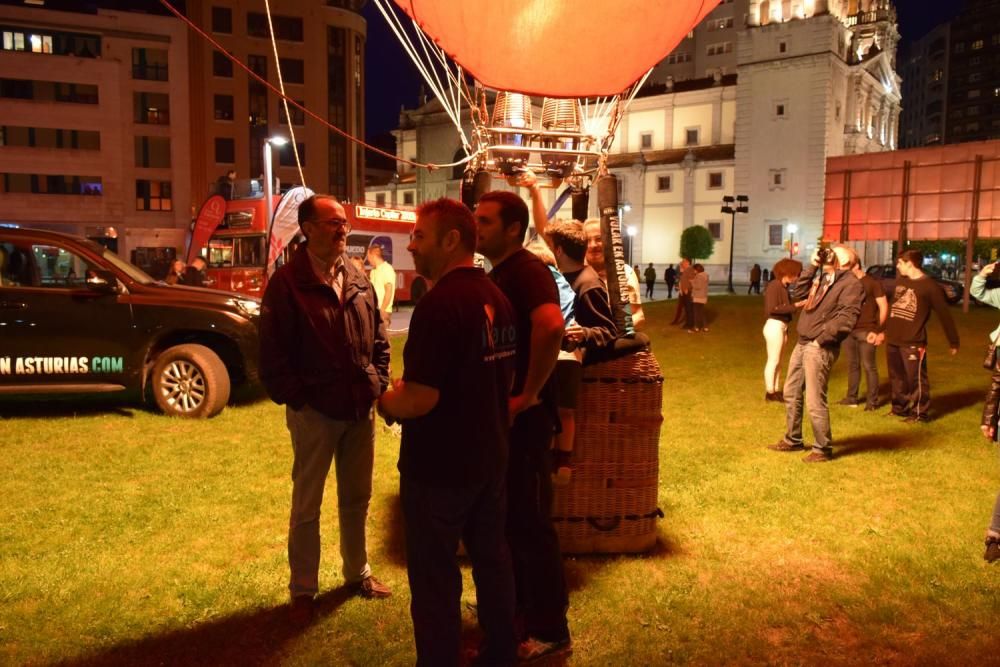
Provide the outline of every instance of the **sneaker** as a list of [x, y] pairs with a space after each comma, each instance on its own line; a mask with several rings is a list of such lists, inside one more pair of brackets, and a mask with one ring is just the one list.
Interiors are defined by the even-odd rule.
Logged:
[[866, 404], [864, 408], [864, 411], [875, 411], [879, 408], [879, 404]]
[[391, 590], [384, 584], [371, 575], [360, 581], [353, 584], [354, 594], [367, 599], [376, 599], [387, 598], [391, 596]]
[[858, 400], [849, 398], [844, 398], [838, 402], [838, 405], [846, 406], [851, 407], [858, 407], [860, 404]]
[[992, 535], [988, 535], [985, 543], [986, 549], [984, 554], [984, 558], [987, 562], [992, 563], [1000, 559], [1000, 537]]
[[572, 643], [570, 638], [553, 642], [549, 642], [530, 637], [518, 646], [518, 657], [520, 664], [529, 664], [543, 659], [560, 655], [564, 656], [569, 655], [572, 651]]
[[316, 603], [314, 597], [310, 595], [302, 595], [292, 598], [288, 612], [288, 620], [294, 627], [303, 628], [308, 626], [314, 621], [316, 610]]
[[903, 423], [919, 423], [923, 424], [928, 422], [930, 420], [926, 414], [911, 414], [903, 418]]
[[832, 453], [814, 451], [803, 458], [803, 462], [808, 463], [829, 462], [832, 458]]
[[801, 443], [797, 444], [789, 443], [783, 439], [773, 445], [769, 445], [768, 448], [774, 451], [790, 452], [791, 451], [800, 451], [804, 450], [804, 445]]

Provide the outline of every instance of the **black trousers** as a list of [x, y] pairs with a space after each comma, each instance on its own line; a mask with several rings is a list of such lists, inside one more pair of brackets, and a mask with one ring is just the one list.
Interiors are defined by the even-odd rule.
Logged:
[[552, 468], [550, 447], [554, 429], [553, 420], [547, 407], [540, 405], [518, 414], [510, 431], [510, 449], [507, 479], [508, 510], [507, 515], [507, 535], [512, 557], [518, 610], [523, 619], [525, 635], [546, 641], [559, 641], [570, 637], [566, 615], [569, 602], [559, 542], [551, 520], [552, 490], [551, 474]]
[[759, 295], [760, 293], [760, 281], [759, 280], [755, 281], [751, 281], [748, 290], [747, 294], [755, 293]]
[[860, 383], [862, 368], [865, 374], [867, 389], [866, 405], [874, 407], [878, 402], [879, 381], [876, 357], [876, 346], [867, 342], [868, 331], [853, 331], [844, 340], [842, 346], [845, 353], [848, 369], [848, 382], [846, 398], [857, 402], [859, 398]]
[[477, 598], [479, 623], [485, 634], [485, 641], [480, 652], [484, 664], [515, 664], [517, 660], [517, 640], [514, 627], [515, 602], [513, 573], [505, 533], [506, 502], [503, 479], [500, 475], [485, 483], [456, 488], [442, 488], [425, 485], [404, 475], [399, 483], [405, 527], [408, 578], [411, 591], [411, 613], [414, 629], [418, 665], [458, 665], [460, 661], [462, 578], [456, 554], [461, 537], [471, 560]]
[[646, 298], [652, 299], [654, 295], [654, 291], [655, 281], [646, 281]]
[[912, 414], [918, 417], [927, 417], [930, 401], [930, 386], [927, 368], [926, 347], [918, 346], [898, 346], [890, 344], [886, 346], [886, 352], [891, 389], [892, 411], [901, 414]]
[[668, 292], [668, 299], [672, 298], [672, 294], [674, 290], [675, 284], [674, 282], [666, 282], [666, 284]]

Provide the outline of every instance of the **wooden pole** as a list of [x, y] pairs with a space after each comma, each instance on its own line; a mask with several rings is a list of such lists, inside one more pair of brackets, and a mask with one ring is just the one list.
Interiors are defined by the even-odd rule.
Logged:
[[975, 159], [974, 173], [970, 219], [968, 231], [964, 278], [963, 309], [964, 314], [969, 311], [970, 299], [969, 293], [972, 275], [972, 265], [975, 253], [975, 245], [978, 234], [978, 228], [979, 206], [981, 186], [983, 155], [977, 155]]
[[[908, 240], [907, 220], [908, 216], [908, 203], [911, 162], [906, 160], [903, 166], [903, 178], [900, 223], [898, 233], [897, 254], [905, 250]], [[896, 257], [893, 257], [893, 262], [895, 262]]]

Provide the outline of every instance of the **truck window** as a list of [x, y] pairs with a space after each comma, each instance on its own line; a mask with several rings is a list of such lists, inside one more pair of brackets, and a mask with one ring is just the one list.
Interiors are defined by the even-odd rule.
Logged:
[[91, 268], [91, 264], [77, 255], [63, 248], [51, 245], [33, 244], [31, 250], [38, 268], [39, 282], [38, 286], [52, 288], [82, 288], [86, 286], [87, 271]]

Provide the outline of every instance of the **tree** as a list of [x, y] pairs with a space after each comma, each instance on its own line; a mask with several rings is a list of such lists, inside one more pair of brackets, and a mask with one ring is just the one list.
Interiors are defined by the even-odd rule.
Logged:
[[680, 240], [680, 256], [683, 258], [688, 258], [693, 260], [709, 258], [713, 253], [715, 241], [707, 228], [700, 225], [694, 225], [683, 230]]

